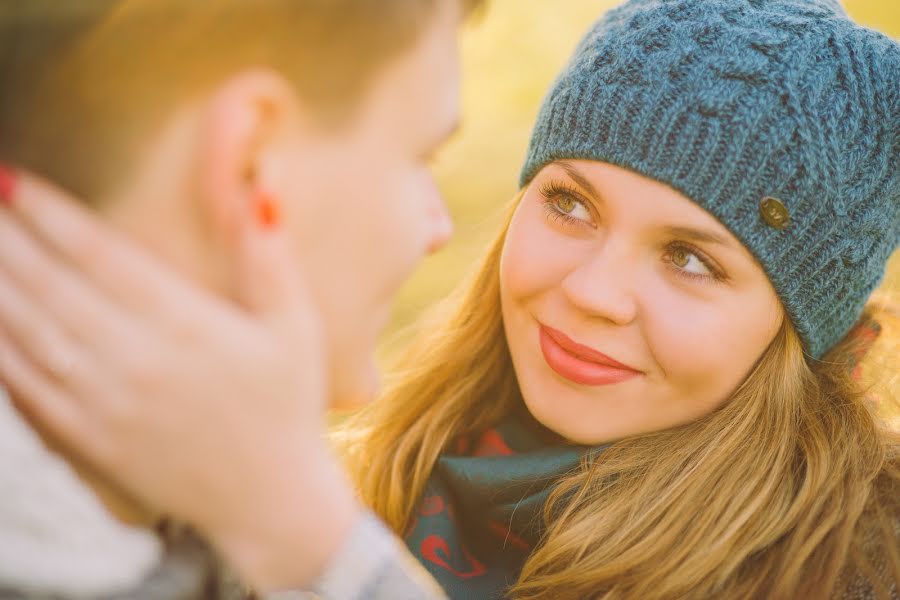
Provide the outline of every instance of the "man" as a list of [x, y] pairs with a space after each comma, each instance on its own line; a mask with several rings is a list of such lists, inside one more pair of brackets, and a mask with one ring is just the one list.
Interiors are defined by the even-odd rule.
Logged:
[[[372, 394], [372, 352], [390, 297], [421, 256], [440, 247], [449, 236], [450, 222], [427, 168], [427, 158], [455, 128], [458, 99], [456, 28], [472, 3], [453, 0], [272, 0], [268, 2], [92, 1], [51, 23], [47, 16], [61, 14], [58, 2], [35, 2], [4, 13], [7, 95], [0, 110], [0, 159], [44, 174], [90, 202], [105, 224], [89, 219], [84, 209], [59, 202], [60, 190], [8, 168], [0, 169], [0, 197], [10, 206], [0, 214], [0, 318], [7, 325], [0, 348], [0, 375], [29, 419], [85, 473], [100, 490], [107, 478], [115, 484], [106, 504], [115, 504], [120, 489], [200, 530], [249, 583], [264, 591], [315, 586], [325, 597], [426, 597], [440, 595], [372, 516], [365, 516], [323, 440], [323, 404], [344, 405]], [[192, 394], [195, 381], [222, 382]], [[181, 283], [184, 276], [207, 289], [208, 295]], [[23, 234], [25, 226], [43, 245]]]

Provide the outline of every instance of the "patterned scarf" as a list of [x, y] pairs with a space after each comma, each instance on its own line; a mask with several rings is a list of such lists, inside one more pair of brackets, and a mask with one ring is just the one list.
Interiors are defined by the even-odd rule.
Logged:
[[503, 598], [505, 590], [516, 581], [525, 560], [540, 538], [544, 505], [556, 482], [565, 474], [578, 467], [581, 458], [590, 448], [567, 445], [526, 417], [514, 415], [476, 439], [461, 439], [453, 450], [440, 458], [425, 490], [422, 500], [404, 537], [411, 551], [442, 586], [451, 599], [472, 600]]

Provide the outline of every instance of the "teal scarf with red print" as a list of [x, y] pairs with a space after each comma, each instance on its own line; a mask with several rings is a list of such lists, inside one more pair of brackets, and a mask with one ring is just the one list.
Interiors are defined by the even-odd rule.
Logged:
[[578, 467], [581, 457], [590, 449], [565, 444], [526, 418], [511, 418], [473, 440], [460, 440], [452, 452], [444, 454], [439, 460], [405, 536], [407, 546], [442, 586], [452, 600], [474, 600], [503, 598], [505, 590], [515, 582], [525, 560], [541, 536], [542, 512], [547, 498], [560, 477]]

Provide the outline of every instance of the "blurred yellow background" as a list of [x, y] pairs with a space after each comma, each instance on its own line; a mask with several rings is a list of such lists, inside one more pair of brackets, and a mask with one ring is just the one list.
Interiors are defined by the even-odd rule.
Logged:
[[[436, 168], [438, 179], [456, 223], [455, 238], [443, 251], [427, 259], [401, 293], [396, 304], [392, 324], [381, 345], [381, 360], [388, 359], [410, 335], [408, 326], [428, 306], [448, 293], [467, 271], [497, 231], [501, 207], [514, 195], [520, 165], [525, 153], [533, 121], [544, 93], [584, 32], [597, 17], [620, 2], [605, 0], [490, 0], [487, 11], [463, 32], [463, 129], [439, 156]], [[900, 37], [900, 0], [845, 0], [843, 4], [853, 19], [896, 38]], [[900, 300], [900, 256], [895, 255], [883, 288], [894, 301]], [[889, 369], [896, 373], [898, 365], [888, 365]], [[898, 350], [888, 353], [895, 358]]]

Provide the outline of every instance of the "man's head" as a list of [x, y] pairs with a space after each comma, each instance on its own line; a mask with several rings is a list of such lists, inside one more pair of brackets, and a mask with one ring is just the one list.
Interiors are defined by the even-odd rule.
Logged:
[[15, 33], [51, 31], [42, 47], [14, 58], [5, 89], [13, 89], [0, 113], [0, 158], [38, 171], [94, 202], [98, 210], [198, 281], [225, 295], [234, 290], [234, 235], [254, 217], [253, 207], [262, 195], [274, 201], [323, 314], [329, 339], [334, 399], [343, 403], [371, 391], [371, 350], [393, 292], [423, 254], [440, 246], [449, 235], [450, 222], [427, 167], [427, 158], [454, 128], [458, 118], [457, 24], [473, 2], [450, 0], [291, 0], [192, 2], [185, 0], [105, 1], [77, 16], [74, 27], [18, 18]]

